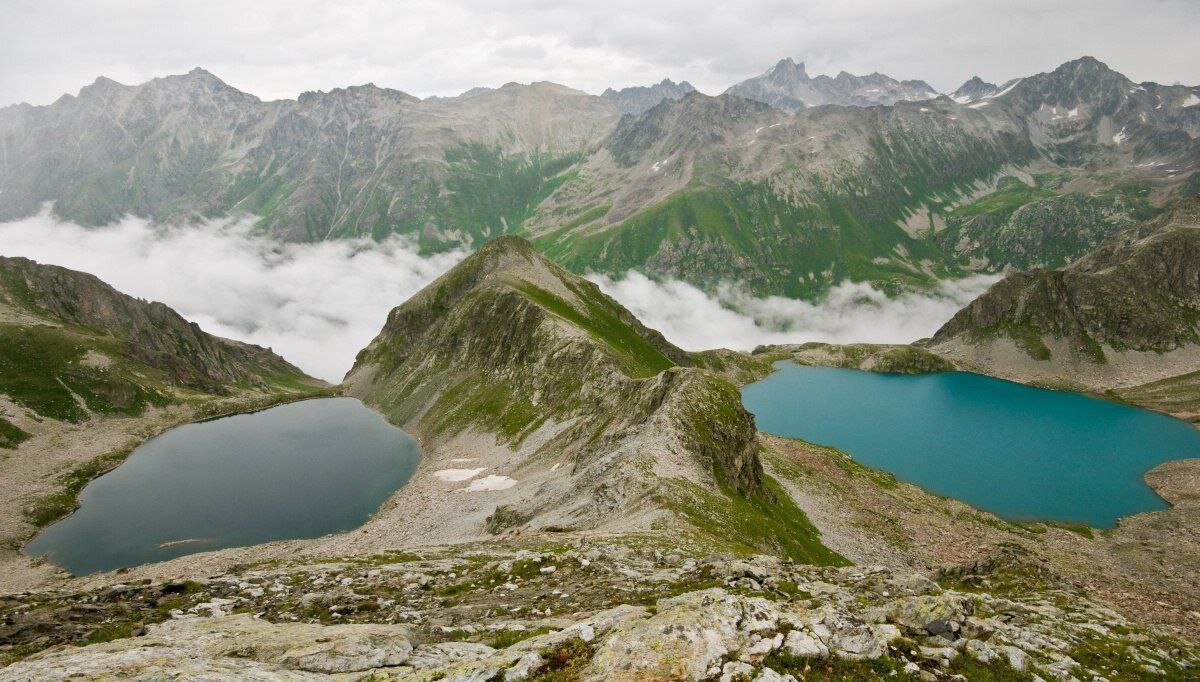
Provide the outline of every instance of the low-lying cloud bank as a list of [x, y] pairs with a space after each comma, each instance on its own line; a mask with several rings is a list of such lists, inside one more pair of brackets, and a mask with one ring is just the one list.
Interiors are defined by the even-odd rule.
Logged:
[[379, 332], [389, 311], [464, 257], [462, 251], [422, 257], [412, 242], [395, 236], [379, 244], [366, 239], [308, 244], [284, 244], [252, 234], [252, 221], [215, 222], [183, 227], [162, 227], [132, 216], [105, 227], [88, 228], [59, 221], [46, 214], [0, 225], [0, 255], [21, 256], [94, 274], [124, 293], [166, 303], [210, 333], [270, 347], [307, 372], [336, 384], [352, 365], [355, 354]]
[[662, 332], [670, 340], [687, 351], [723, 347], [738, 350], [751, 350], [757, 345], [817, 341], [836, 343], [862, 342], [905, 343], [932, 335], [944, 322], [1000, 278], [993, 275], [974, 275], [962, 279], [944, 281], [936, 290], [925, 293], [909, 293], [893, 298], [865, 283], [844, 283], [834, 288], [821, 300], [813, 303], [776, 296], [753, 297], [731, 283], [719, 286], [714, 296], [680, 280], [657, 282], [637, 272], [631, 272], [617, 280], [599, 274], [588, 277], [648, 325]]
[[[251, 220], [219, 221], [181, 227], [158, 226], [132, 216], [108, 226], [88, 228], [41, 215], [0, 225], [0, 255], [25, 257], [94, 274], [124, 293], [166, 303], [211, 333], [268, 346], [309, 373], [332, 382], [340, 381], [358, 353], [379, 331], [389, 312], [465, 256], [461, 251], [422, 257], [412, 241], [396, 236], [385, 241], [353, 240], [307, 244], [284, 244], [253, 234]], [[907, 342], [929, 335], [997, 278], [983, 275], [945, 283], [935, 292], [891, 298], [865, 284], [843, 284], [815, 304], [779, 297], [757, 298], [725, 284], [712, 296], [682, 281], [655, 282], [636, 271], [617, 279], [592, 275], [593, 280], [647, 324], [688, 350], [723, 347], [749, 351], [758, 344], [815, 341]]]

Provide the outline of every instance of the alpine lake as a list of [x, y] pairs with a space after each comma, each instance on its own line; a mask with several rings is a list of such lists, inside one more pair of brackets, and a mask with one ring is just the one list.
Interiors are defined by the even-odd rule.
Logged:
[[1143, 473], [1164, 461], [1200, 456], [1200, 429], [1174, 417], [1076, 393], [1041, 389], [970, 373], [950, 372], [911, 376], [882, 374], [850, 369], [802, 366], [786, 361], [777, 363], [775, 373], [743, 388], [743, 401], [762, 431], [841, 449], [862, 464], [886, 471], [936, 494], [956, 498], [1011, 520], [1040, 520], [1079, 523], [1102, 529], [1112, 528], [1122, 516], [1168, 507], [1143, 480]]
[[81, 492], [78, 510], [43, 530], [24, 549], [29, 555], [44, 556], [76, 575], [166, 560], [191, 553], [288, 539], [311, 538], [355, 528], [365, 522], [387, 498], [409, 480], [421, 457], [415, 440], [351, 397], [304, 400], [259, 411], [180, 426], [145, 442], [114, 470], [89, 483]]

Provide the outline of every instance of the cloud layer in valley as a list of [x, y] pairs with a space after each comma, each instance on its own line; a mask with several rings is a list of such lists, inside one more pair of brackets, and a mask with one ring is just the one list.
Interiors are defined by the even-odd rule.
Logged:
[[352, 364], [355, 354], [378, 333], [389, 311], [458, 261], [464, 254], [457, 251], [423, 258], [409, 241], [395, 237], [379, 244], [364, 240], [284, 245], [252, 234], [250, 220], [171, 228], [154, 226], [139, 218], [128, 218], [106, 227], [90, 228], [57, 221], [45, 214], [0, 225], [0, 255], [21, 256], [94, 274], [124, 293], [166, 303], [209, 332], [270, 347], [312, 375], [337, 383]]
[[[123, 292], [168, 304], [209, 332], [270, 347], [313, 375], [337, 383], [351, 366], [355, 354], [379, 332], [388, 312], [461, 259], [463, 251], [422, 257], [411, 242], [396, 236], [380, 244], [367, 240], [285, 245], [253, 234], [250, 220], [177, 227], [157, 226], [132, 217], [105, 227], [86, 228], [42, 215], [0, 225], [0, 255], [21, 256], [92, 273]], [[656, 282], [635, 271], [620, 278], [593, 276], [603, 289], [676, 344], [691, 350], [721, 347], [749, 350], [760, 344], [819, 340], [835, 342], [905, 342], [929, 335], [961, 306], [983, 291], [996, 278], [983, 275], [946, 283], [930, 294], [909, 294], [892, 299], [866, 284], [845, 284], [834, 289], [823, 301], [812, 303], [779, 297], [754, 298], [733, 285], [724, 285], [712, 296], [682, 281]]]
[[748, 351], [761, 344], [798, 343], [806, 341], [904, 343], [930, 336], [963, 306], [985, 290], [999, 278], [988, 274], [943, 282], [933, 293], [909, 293], [893, 298], [865, 283], [844, 283], [832, 289], [821, 301], [813, 303], [776, 296], [762, 298], [750, 296], [733, 284], [722, 285], [713, 296], [683, 281], [657, 282], [635, 271], [619, 279], [593, 275], [591, 279], [648, 325], [662, 332], [669, 340], [690, 351], [721, 347]]
[[646, 85], [666, 77], [689, 80], [705, 92], [716, 93], [742, 79], [762, 72], [787, 55], [807, 62], [810, 73], [881, 71], [898, 78], [921, 78], [945, 92], [976, 74], [994, 82], [1044, 71], [1085, 54], [1099, 58], [1135, 80], [1194, 83], [1200, 71], [1200, 4], [1194, 0], [1009, 0], [845, 0], [814, 2], [695, 0], [370, 0], [301, 0], [142, 2], [123, 0], [3, 2], [6, 29], [0, 45], [0, 105], [23, 101], [45, 105], [103, 75], [129, 84], [202, 66], [235, 86], [265, 98], [295, 98], [300, 92], [372, 82], [422, 96], [456, 94], [474, 86], [498, 86], [510, 81], [550, 80], [598, 94], [607, 86]]

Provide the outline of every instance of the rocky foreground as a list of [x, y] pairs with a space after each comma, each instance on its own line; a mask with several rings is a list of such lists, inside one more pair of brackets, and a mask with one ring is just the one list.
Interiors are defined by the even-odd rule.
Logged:
[[708, 557], [627, 539], [580, 539], [561, 546], [478, 545], [467, 551], [432, 550], [421, 555], [389, 554], [312, 564], [248, 566], [239, 572], [207, 580], [116, 585], [84, 593], [52, 591], [10, 596], [0, 602], [4, 639], [7, 658], [21, 657], [23, 648], [51, 647], [0, 670], [0, 680], [210, 678], [235, 676], [244, 679], [588, 680], [985, 679], [1137, 679], [1148, 676], [1189, 679], [1200, 671], [1200, 651], [1141, 629], [1111, 610], [1081, 597], [1078, 590], [1017, 549], [1003, 549], [984, 562], [941, 572], [937, 580], [881, 567], [822, 568], [793, 564], [771, 556]]

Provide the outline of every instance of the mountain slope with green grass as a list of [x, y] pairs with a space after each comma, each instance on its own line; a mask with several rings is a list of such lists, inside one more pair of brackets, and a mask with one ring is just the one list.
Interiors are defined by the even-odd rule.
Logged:
[[248, 389], [271, 393], [321, 385], [267, 349], [209, 335], [161, 303], [149, 303], [122, 294], [90, 275], [19, 258], [0, 257], [0, 393], [13, 403], [42, 417], [75, 423], [96, 415], [140, 415], [147, 408], [176, 402], [188, 395], [227, 395]]
[[703, 541], [726, 545], [731, 521], [741, 529], [737, 542], [743, 552], [775, 546], [799, 561], [836, 564], [841, 559], [821, 546], [814, 528], [769, 478], [764, 478], [758, 458], [753, 418], [742, 406], [737, 388], [714, 369], [732, 376], [763, 371], [760, 361], [714, 353], [692, 354], [676, 348], [587, 281], [553, 264], [522, 239], [506, 236], [489, 243], [392, 312], [378, 337], [359, 355], [344, 384], [348, 390], [421, 439], [430, 466], [453, 471], [483, 466], [510, 488], [488, 511], [487, 522], [463, 527], [462, 533], [500, 533], [558, 526], [656, 531], [674, 526], [681, 517]]
[[[1200, 371], [1200, 198], [1180, 201], [1163, 214], [1118, 232], [1081, 258], [1059, 269], [1037, 269], [1013, 274], [1000, 281], [949, 320], [929, 342], [930, 350], [1001, 376], [1018, 374], [1041, 377], [1045, 381], [1094, 389], [1126, 389]], [[1147, 386], [1143, 392], [1149, 398], [1162, 393]], [[1169, 394], [1168, 384], [1158, 385]]]

